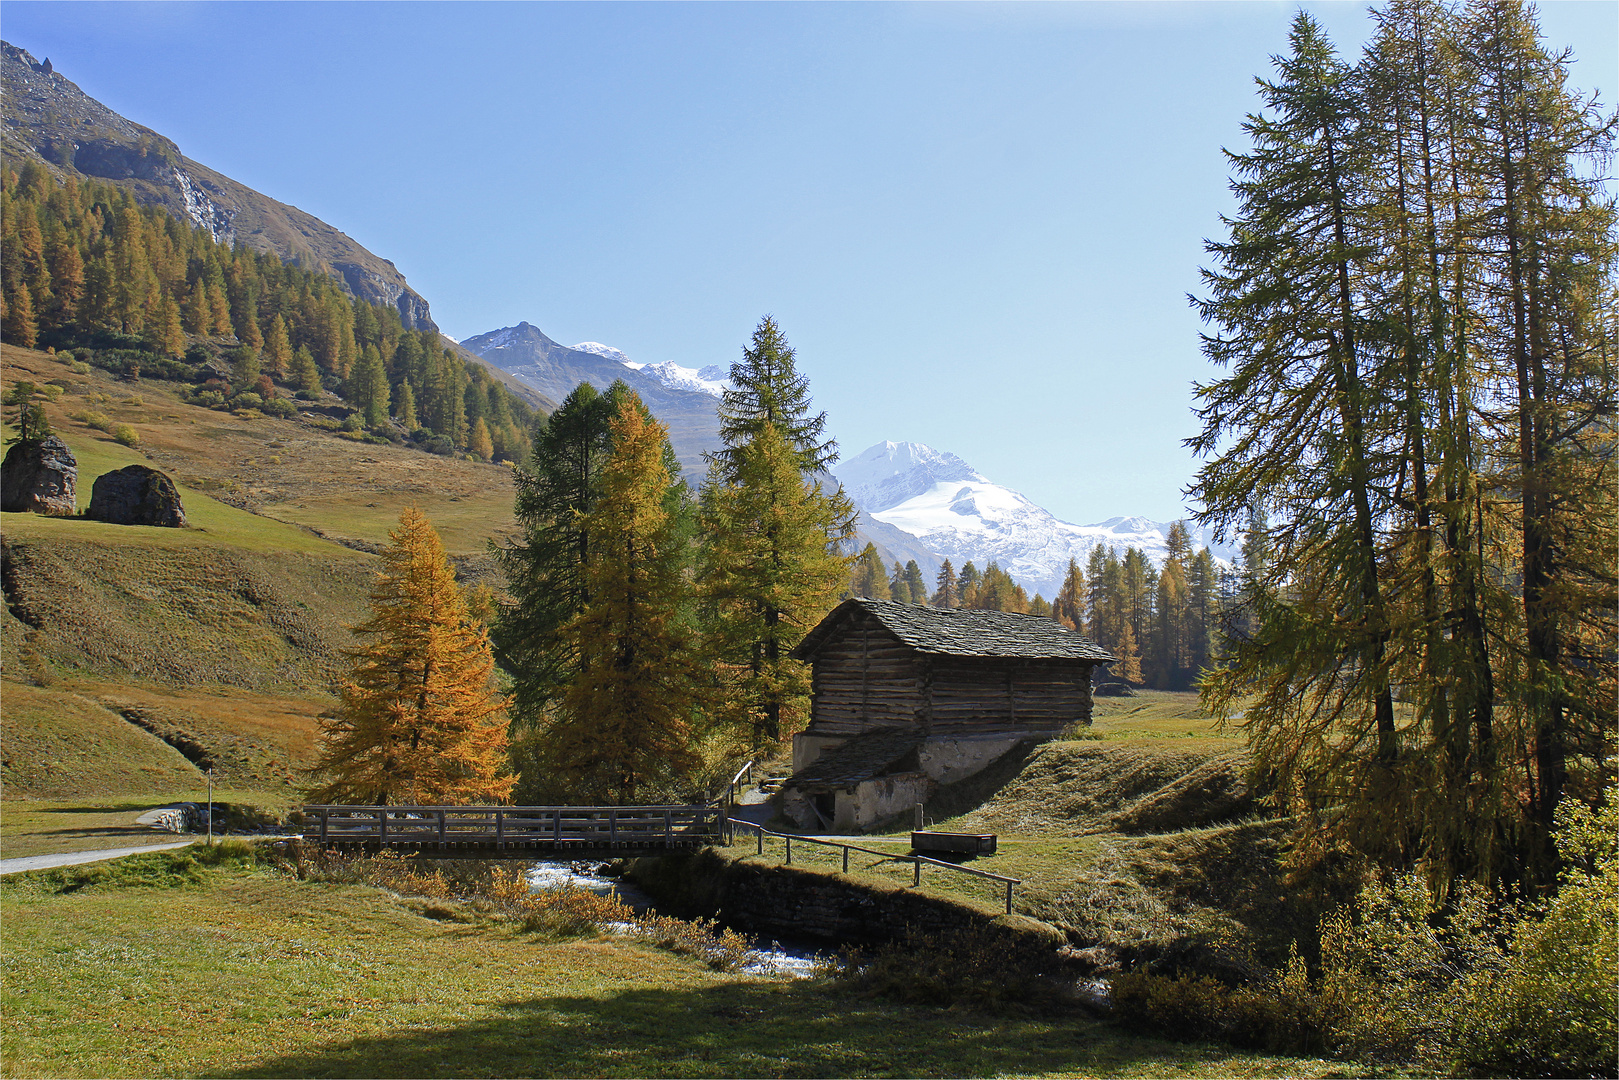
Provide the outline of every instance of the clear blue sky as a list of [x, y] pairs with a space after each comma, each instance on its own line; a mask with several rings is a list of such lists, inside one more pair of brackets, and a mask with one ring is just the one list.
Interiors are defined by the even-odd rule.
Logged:
[[[1284, 47], [1295, 3], [841, 4], [39, 3], [5, 0], [1, 31], [113, 109], [174, 139], [187, 156], [320, 217], [400, 267], [448, 334], [460, 338], [526, 320], [564, 344], [601, 340], [644, 362], [731, 363], [764, 312], [780, 321], [846, 455], [883, 439], [919, 441], [957, 454], [1066, 519], [1084, 524], [1115, 515], [1177, 518], [1195, 464], [1179, 442], [1193, 431], [1188, 384], [1210, 371], [1198, 352], [1199, 323], [1185, 301], [1228, 196], [1221, 147], [1241, 145], [1240, 121], [1255, 104], [1252, 81]], [[1619, 3], [1565, 1], [1541, 5], [1547, 41], [1576, 49], [1575, 81], [1612, 105], [1619, 82]], [[1306, 3], [1350, 58], [1370, 31], [1363, 3]]]

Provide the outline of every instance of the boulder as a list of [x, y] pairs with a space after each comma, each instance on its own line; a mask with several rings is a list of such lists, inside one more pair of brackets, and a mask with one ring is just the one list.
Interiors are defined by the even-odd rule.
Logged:
[[76, 498], [77, 463], [69, 448], [56, 435], [16, 442], [7, 453], [0, 467], [0, 509], [9, 512], [31, 512], [59, 516], [69, 516], [77, 513]]
[[179, 494], [172, 480], [160, 471], [143, 465], [131, 465], [122, 469], [104, 474], [95, 480], [90, 504], [85, 516], [96, 520], [117, 524], [171, 527], [185, 527], [186, 522]]

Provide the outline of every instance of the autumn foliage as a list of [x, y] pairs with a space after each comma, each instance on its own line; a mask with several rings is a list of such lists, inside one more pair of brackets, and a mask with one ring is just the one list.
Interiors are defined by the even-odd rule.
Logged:
[[472, 623], [437, 534], [421, 510], [406, 509], [382, 556], [384, 567], [371, 594], [372, 618], [352, 629], [368, 643], [349, 654], [354, 666], [339, 688], [340, 703], [335, 715], [322, 719], [323, 748], [316, 770], [330, 781], [311, 795], [317, 801], [375, 804], [420, 803], [477, 803], [504, 800], [515, 781], [505, 774], [507, 741], [504, 697], [494, 689], [492, 655], [486, 632]]

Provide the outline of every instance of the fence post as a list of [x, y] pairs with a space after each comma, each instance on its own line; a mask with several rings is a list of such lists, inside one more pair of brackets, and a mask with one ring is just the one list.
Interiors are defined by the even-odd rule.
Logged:
[[757, 849], [757, 853], [762, 856], [763, 846], [763, 839], [764, 831], [762, 826], [756, 826]]
[[387, 831], [387, 809], [385, 806], [378, 809], [379, 832], [379, 843], [386, 843]]
[[849, 866], [849, 847], [845, 844], [842, 849], [842, 872], [847, 875]]
[[617, 818], [616, 809], [609, 809], [609, 840], [611, 844], [617, 841]]
[[437, 811], [438, 823], [438, 837], [440, 848], [444, 846], [446, 839], [446, 813], [442, 808]]
[[1006, 896], [1005, 911], [1008, 916], [1012, 913], [1012, 895], [1013, 883], [1009, 880], [1006, 884]]
[[328, 835], [328, 829], [329, 811], [325, 808], [320, 809], [320, 841], [323, 848], [326, 846]]
[[788, 834], [785, 838], [785, 863], [791, 866], [792, 858], [792, 837]]
[[504, 845], [503, 828], [503, 810], [499, 808], [495, 808], [495, 821], [496, 843], [497, 850], [503, 850]]
[[914, 870], [913, 877], [913, 887], [920, 887], [920, 870], [922, 864], [920, 858], [913, 858], [913, 866]]

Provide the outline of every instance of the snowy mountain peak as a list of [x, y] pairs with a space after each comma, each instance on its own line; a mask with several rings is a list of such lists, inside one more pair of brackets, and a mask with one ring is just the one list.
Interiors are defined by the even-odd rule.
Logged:
[[671, 389], [702, 393], [719, 398], [728, 385], [728, 370], [715, 364], [698, 369], [687, 368], [668, 361], [656, 365], [632, 361], [622, 350], [596, 342], [584, 342], [572, 347], [578, 351], [595, 354], [622, 364], [632, 370], [642, 371]]
[[872, 515], [887, 510], [942, 483], [972, 481], [987, 483], [987, 479], [956, 455], [939, 452], [919, 443], [889, 441], [876, 444], [860, 454], [837, 465], [832, 471], [857, 505]]
[[[882, 442], [832, 470], [858, 507], [870, 518], [918, 538], [927, 548], [959, 567], [971, 560], [981, 569], [992, 560], [1027, 589], [1051, 597], [1060, 585], [1071, 557], [1083, 567], [1093, 547], [1114, 548], [1121, 556], [1126, 548], [1135, 547], [1160, 566], [1168, 555], [1167, 538], [1170, 525], [1138, 516], [1110, 518], [1094, 525], [1079, 526], [1060, 520], [1018, 492], [991, 482], [959, 457], [917, 443]], [[1205, 530], [1189, 529], [1194, 547], [1209, 542]], [[1235, 552], [1215, 545], [1212, 553], [1220, 560], [1230, 560]]]

